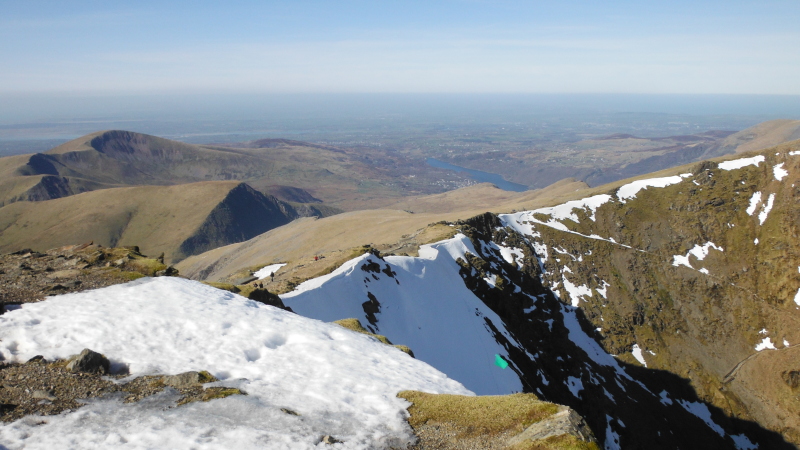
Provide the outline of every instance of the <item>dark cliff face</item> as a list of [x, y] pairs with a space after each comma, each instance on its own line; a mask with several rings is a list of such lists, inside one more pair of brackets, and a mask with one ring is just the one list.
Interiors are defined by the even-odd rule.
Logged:
[[289, 204], [282, 202], [271, 196], [267, 196], [242, 183], [230, 191], [224, 200], [215, 207], [194, 235], [183, 242], [180, 247], [181, 258], [191, 255], [199, 254], [212, 249], [233, 243], [245, 241], [274, 228], [284, 225], [299, 217], [297, 211]]
[[[623, 442], [622, 448], [655, 448], [648, 440], [659, 438], [665, 448], [725, 448], [744, 435], [764, 448], [782, 448], [800, 442], [797, 389], [791, 374], [798, 372], [800, 308], [800, 251], [797, 241], [800, 212], [800, 157], [794, 147], [781, 147], [741, 160], [750, 164], [731, 169], [730, 164], [702, 163], [680, 176], [674, 176], [665, 187], [647, 186], [631, 196], [615, 190], [605, 196], [548, 209], [502, 216], [481, 215], [462, 224], [481, 253], [462, 262], [466, 284], [505, 320], [506, 326], [535, 358], [522, 351], [511, 354], [528, 387], [551, 401], [568, 404], [581, 413], [600, 436], [604, 426], [603, 410], [627, 426], [610, 425]], [[614, 377], [602, 366], [580, 357], [560, 330], [569, 317], [616, 359], [639, 384]], [[700, 416], [710, 417], [719, 430], [666, 433], [657, 419], [687, 427]], [[525, 255], [512, 264], [505, 260], [497, 246], [517, 249]], [[579, 397], [563, 387], [578, 380], [583, 389]], [[482, 281], [490, 271], [497, 277], [494, 288]], [[560, 380], [546, 385], [541, 379]]]
[[[744, 439], [773, 448], [792, 448], [776, 433], [771, 432], [750, 421], [735, 418], [701, 398], [688, 380], [667, 370], [648, 369], [613, 358], [600, 346], [603, 336], [586, 316], [581, 308], [568, 304], [569, 298], [558, 299], [559, 292], [548, 282], [546, 258], [529, 237], [500, 225], [498, 218], [487, 214], [462, 222], [460, 227], [472, 240], [478, 255], [466, 254], [466, 260], [460, 260], [462, 278], [469, 289], [502, 318], [505, 327], [520, 345], [510, 342], [497, 332], [493, 335], [509, 351], [511, 366], [523, 382], [525, 391], [535, 393], [545, 400], [570, 406], [580, 413], [607, 448], [737, 448], [736, 441]], [[631, 310], [627, 316], [632, 323], [643, 323], [637, 304], [630, 305], [620, 299], [618, 303]], [[516, 256], [510, 262], [500, 249], [515, 249]], [[696, 414], [707, 414], [712, 426]], [[596, 247], [586, 247], [583, 254], [591, 253]], [[494, 287], [484, 280], [494, 276]], [[558, 248], [565, 251], [570, 248], [568, 244]], [[487, 327], [495, 329], [496, 324], [487, 323]]]

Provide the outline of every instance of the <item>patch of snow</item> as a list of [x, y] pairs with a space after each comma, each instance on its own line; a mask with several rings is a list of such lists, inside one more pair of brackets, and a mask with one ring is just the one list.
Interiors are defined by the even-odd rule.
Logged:
[[590, 220], [596, 221], [596, 211], [599, 207], [613, 199], [610, 195], [604, 194], [573, 201], [570, 201], [563, 204], [547, 208], [540, 208], [532, 212], [548, 215], [557, 220], [569, 219], [577, 223], [579, 222], [579, 217], [572, 211], [576, 209], [582, 209], [590, 211]]
[[698, 260], [702, 260], [709, 254], [709, 250], [712, 248], [720, 252], [724, 251], [723, 248], [717, 246], [712, 242], [710, 241], [702, 246], [696, 245], [688, 252], [695, 256]]
[[755, 346], [755, 350], [760, 352], [766, 349], [777, 349], [771, 341], [770, 337], [766, 337], [762, 340], [763, 341]]
[[[609, 354], [592, 338], [584, 332], [579, 323], [575, 312], [578, 308], [562, 305], [562, 312], [563, 322], [568, 331], [568, 338], [586, 353], [588, 357], [598, 364], [614, 368], [619, 376], [623, 377], [640, 385], [643, 389], [648, 390], [645, 386], [628, 375], [613, 356]], [[619, 383], [620, 388], [624, 391], [624, 387]]]
[[494, 274], [489, 274], [489, 276], [482, 279], [493, 288], [497, 287], [496, 286], [496, 284], [497, 276]]
[[274, 264], [266, 266], [263, 268], [253, 273], [253, 276], [257, 277], [260, 280], [269, 277], [271, 273], [276, 273], [278, 269], [286, 265], [285, 263], [277, 263], [279, 264]]
[[783, 343], [784, 347], [789, 347], [790, 345], [790, 343], [785, 339], [784, 338]]
[[[677, 267], [678, 266], [683, 265], [690, 268], [694, 268], [691, 264], [689, 257], [690, 255], [694, 256], [698, 260], [704, 260], [712, 248], [718, 251], [724, 251], [724, 248], [716, 246], [713, 242], [709, 241], [701, 246], [696, 244], [685, 256], [681, 255], [673, 255], [673, 261], [672, 265]], [[701, 273], [704, 269], [700, 269]], [[703, 273], [709, 273], [707, 271]]]
[[674, 176], [641, 180], [640, 180], [621, 186], [616, 193], [617, 197], [624, 203], [627, 199], [635, 198], [637, 193], [641, 190], [650, 187], [662, 188], [679, 183], [685, 178], [691, 176], [691, 174], [682, 174]]
[[604, 445], [604, 450], [621, 450], [620, 442], [620, 438], [619, 434], [612, 429], [611, 424], [612, 417], [607, 415], [606, 416], [607, 426], [606, 431], [606, 435]]
[[534, 232], [531, 223], [539, 224], [587, 238], [611, 242], [626, 248], [631, 248], [630, 246], [617, 243], [611, 236], [607, 239], [595, 234], [590, 235], [586, 235], [569, 230], [563, 223], [552, 220], [544, 222], [533, 217], [533, 211], [518, 212], [520, 213], [498, 215], [504, 226], [508, 226], [522, 234], [531, 237], [539, 237], [541, 233]]
[[[399, 390], [408, 389], [469, 395], [469, 390], [432, 367], [368, 336], [268, 306], [198, 282], [162, 276], [80, 293], [58, 296], [11, 311], [0, 317], [0, 353], [8, 361], [25, 361], [38, 353], [49, 359], [64, 358], [88, 347], [106, 355], [116, 367], [125, 363], [133, 376], [152, 374], [175, 374], [191, 370], [207, 370], [220, 379], [220, 385], [240, 387], [248, 396], [235, 396], [173, 408], [178, 397], [169, 391], [137, 403], [125, 404], [118, 398], [95, 400], [73, 413], [47, 417], [45, 424], [23, 420], [0, 426], [0, 441], [11, 448], [62, 448], [70, 446], [89, 448], [128, 447], [141, 448], [254, 448], [264, 446], [307, 449], [316, 448], [320, 436], [329, 434], [345, 441], [349, 448], [369, 449], [395, 443], [401, 446], [414, 438], [405, 421], [407, 402], [394, 397]], [[301, 418], [283, 413], [281, 407], [302, 413]]]
[[712, 420], [710, 412], [706, 404], [698, 402], [692, 402], [684, 400], [678, 400], [678, 403], [687, 411], [704, 421], [707, 425], [711, 429], [721, 436], [725, 436], [724, 430]]
[[746, 210], [747, 214], [752, 216], [756, 209], [759, 203], [761, 202], [762, 194], [760, 191], [758, 191], [754, 193], [750, 199], [749, 205], [747, 209]]
[[605, 299], [607, 299], [607, 289], [610, 285], [604, 280], [602, 280], [601, 287], [599, 288], [595, 288], [595, 292], [596, 291]]
[[567, 386], [574, 397], [581, 399], [580, 393], [583, 389], [583, 385], [581, 379], [576, 377], [570, 376], [567, 380]]
[[568, 266], [564, 266], [562, 270], [564, 271], [562, 272], [569, 273], [573, 273], [571, 269], [570, 270]]
[[521, 268], [523, 265], [522, 261], [524, 257], [524, 253], [522, 249], [518, 248], [511, 248], [496, 244], [499, 249], [500, 253], [504, 260], [510, 264], [514, 264], [516, 260], [517, 267]]
[[700, 270], [699, 268], [699, 272], [700, 272], [707, 275], [708, 273], [709, 275], [709, 271], [705, 268], [701, 268]]
[[[395, 343], [409, 346], [419, 360], [424, 361], [459, 381], [472, 390], [483, 395], [506, 394], [523, 390], [522, 382], [513, 370], [499, 370], [494, 364], [496, 353], [510, 361], [508, 350], [496, 340], [487, 320], [514, 346], [521, 347], [506, 329], [501, 318], [467, 288], [459, 274], [460, 266], [455, 262], [467, 253], [478, 254], [469, 238], [458, 233], [454, 238], [420, 247], [419, 257], [389, 256], [383, 261], [370, 254], [351, 260], [330, 274], [301, 283], [295, 291], [281, 295], [283, 302], [299, 314], [328, 322], [346, 318], [358, 318], [362, 323]], [[370, 261], [389, 266], [395, 274], [392, 278], [382, 273], [366, 287], [360, 266]], [[361, 304], [369, 300], [368, 293], [380, 302], [380, 312], [373, 314], [373, 324]]]
[[790, 150], [789, 155], [794, 156], [800, 155], [800, 151], [791, 151]]
[[570, 297], [572, 306], [577, 307], [579, 304], [581, 299], [586, 296], [591, 297], [592, 295], [592, 290], [588, 286], [584, 285], [578, 286], [572, 283], [564, 276], [562, 276], [564, 287]]
[[768, 330], [766, 328], [762, 328], [759, 332], [759, 334], [764, 335], [768, 334]]
[[738, 435], [730, 435], [735, 445], [738, 450], [755, 450], [759, 448], [757, 444], [755, 444], [751, 441], [743, 433]]
[[742, 168], [751, 165], [758, 167], [759, 163], [765, 161], [765, 157], [762, 155], [757, 155], [757, 156], [721, 162], [718, 166], [720, 169], [728, 171]]
[[757, 238], [754, 239], [754, 244], [757, 245], [759, 244], [759, 239]]
[[670, 399], [666, 390], [663, 390], [660, 394], [661, 402], [662, 404], [667, 405], [672, 405], [673, 403], [672, 399]]
[[672, 265], [676, 267], [682, 265], [693, 269], [693, 267], [690, 262], [689, 259], [688, 254], [687, 256], [679, 255], [673, 255], [673, 263]]
[[774, 176], [777, 181], [781, 181], [782, 179], [788, 175], [788, 171], [787, 171], [783, 168], [784, 164], [785, 163], [780, 163], [773, 167], [773, 172]]
[[527, 314], [533, 312], [536, 308], [535, 304], [534, 306], [528, 307], [530, 308], [525, 308], [523, 311], [523, 313]]
[[646, 361], [643, 356], [642, 350], [639, 346], [638, 344], [634, 344], [632, 350], [632, 354], [635, 359], [645, 367], [647, 367], [647, 365]]
[[759, 215], [760, 224], [763, 225], [767, 218], [767, 217], [773, 206], [775, 197], [775, 193], [770, 194], [766, 203], [763, 207]]

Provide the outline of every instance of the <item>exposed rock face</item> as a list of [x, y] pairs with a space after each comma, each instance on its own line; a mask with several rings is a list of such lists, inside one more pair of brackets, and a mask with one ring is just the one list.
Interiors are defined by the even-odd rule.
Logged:
[[[756, 421], [794, 443], [800, 443], [799, 403], [791, 390], [797, 387], [795, 343], [800, 339], [797, 333], [800, 254], [796, 241], [799, 214], [795, 201], [800, 164], [793, 145], [764, 152], [761, 161], [735, 169], [720, 169], [716, 163], [701, 163], [673, 185], [662, 188], [646, 188], [624, 201], [616, 201], [617, 191], [609, 192], [611, 200], [593, 210], [579, 206], [558, 213], [548, 211], [502, 216], [503, 224], [512, 228], [496, 227], [483, 215], [464, 223], [474, 228], [473, 240], [480, 254], [463, 261], [467, 284], [514, 329], [515, 338], [535, 332], [517, 321], [514, 312], [529, 306], [503, 290], [501, 281], [494, 288], [481, 282], [490, 274], [519, 286], [516, 275], [492, 244], [523, 250], [522, 270], [542, 285], [522, 290], [537, 297], [528, 318], [549, 307], [546, 298], [549, 291], [576, 310], [586, 332], [598, 340], [609, 353], [630, 364], [659, 369], [663, 372], [625, 368], [655, 393], [664, 392], [664, 404], [645, 408], [673, 409], [674, 403], [698, 414], [694, 405], [707, 401], [711, 417], [732, 436], [759, 436], [762, 445], [772, 448], [787, 446], [779, 435], [761, 432], [744, 420], [725, 423], [724, 415]], [[539, 385], [535, 376], [523, 375], [534, 388], [543, 390], [547, 399], [571, 405], [585, 415], [595, 431], [599, 431], [590, 410]], [[579, 378], [584, 402], [590, 395], [591, 376], [566, 373], [564, 367], [558, 379]], [[511, 356], [523, 368], [531, 359], [522, 354]], [[528, 370], [546, 370], [542, 358]], [[541, 350], [544, 340], [527, 346]], [[623, 448], [634, 444], [623, 435]], [[665, 399], [681, 397], [681, 403]], [[629, 426], [629, 419], [617, 415]]]
[[207, 372], [188, 371], [180, 374], [167, 376], [162, 377], [162, 381], [165, 385], [173, 387], [177, 389], [185, 389], [201, 385], [210, 382], [217, 381], [217, 379]]
[[90, 373], [97, 373], [104, 374], [109, 373], [110, 363], [106, 357], [89, 349], [84, 349], [80, 354], [71, 358], [66, 366], [67, 370], [73, 373], [83, 372]]
[[520, 446], [526, 443], [532, 443], [538, 441], [543, 441], [549, 438], [566, 435], [573, 436], [584, 442], [596, 442], [594, 435], [582, 417], [569, 407], [562, 407], [559, 412], [547, 418], [528, 427], [522, 433], [508, 440], [508, 446]]

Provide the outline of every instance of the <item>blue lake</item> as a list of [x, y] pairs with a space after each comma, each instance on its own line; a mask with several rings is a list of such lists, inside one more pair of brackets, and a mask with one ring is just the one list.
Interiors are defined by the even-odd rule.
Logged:
[[437, 168], [451, 170], [458, 172], [465, 172], [475, 181], [492, 183], [502, 190], [521, 192], [529, 190], [529, 187], [524, 185], [507, 181], [501, 175], [462, 167], [443, 162], [433, 158], [428, 158], [426, 161], [428, 165]]

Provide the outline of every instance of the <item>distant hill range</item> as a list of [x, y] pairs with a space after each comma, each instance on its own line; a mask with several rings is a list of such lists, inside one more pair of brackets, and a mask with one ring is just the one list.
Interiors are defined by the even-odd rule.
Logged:
[[[193, 145], [134, 132], [114, 130], [94, 133], [60, 145], [49, 152], [0, 158], [0, 251], [12, 251], [27, 246], [46, 248], [93, 240], [102, 245], [140, 245], [146, 253], [157, 254], [163, 251], [168, 261], [176, 261], [224, 245], [241, 242], [300, 217], [325, 217], [350, 209], [390, 208], [430, 214], [454, 213], [506, 205], [536, 205], [554, 198], [557, 189], [524, 192], [518, 195], [486, 187], [428, 195], [412, 195], [443, 191], [445, 178], [451, 174], [405, 157], [342, 149], [285, 139], [266, 139], [230, 145]], [[628, 135], [613, 135], [584, 144], [600, 152], [623, 148], [630, 154], [641, 153], [652, 155], [616, 169], [595, 170], [581, 179], [590, 183], [644, 173], [706, 157], [793, 138], [800, 132], [800, 121], [771, 121], [738, 133], [709, 132], [696, 135], [644, 140]], [[546, 176], [560, 176], [556, 169]], [[575, 191], [586, 184], [567, 188]], [[653, 151], [656, 140], [661, 147]]]
[[501, 150], [488, 153], [476, 152], [436, 157], [459, 166], [501, 174], [508, 180], [535, 188], [541, 188], [565, 178], [575, 178], [592, 186], [596, 186], [681, 165], [730, 154], [759, 150], [800, 138], [800, 120], [772, 120], [738, 132], [719, 130], [706, 131], [697, 134], [648, 138], [640, 137], [630, 134], [616, 134], [574, 142], [544, 145], [540, 148], [535, 144], [523, 150]]
[[[317, 146], [311, 147], [295, 141], [284, 141], [271, 147], [275, 151], [267, 153], [253, 150], [239, 150], [230, 148], [193, 145], [128, 131], [106, 131], [91, 134], [66, 143], [44, 153], [0, 158], [0, 205], [20, 201], [38, 201], [64, 197], [94, 190], [125, 186], [148, 185], [170, 185], [206, 181], [235, 180], [250, 181], [254, 187], [264, 187], [277, 196], [285, 196], [287, 201], [314, 202], [321, 201], [297, 185], [320, 186], [322, 180], [335, 184], [348, 178], [321, 167], [341, 168], [341, 152]], [[289, 181], [290, 185], [283, 186], [280, 181]]]

